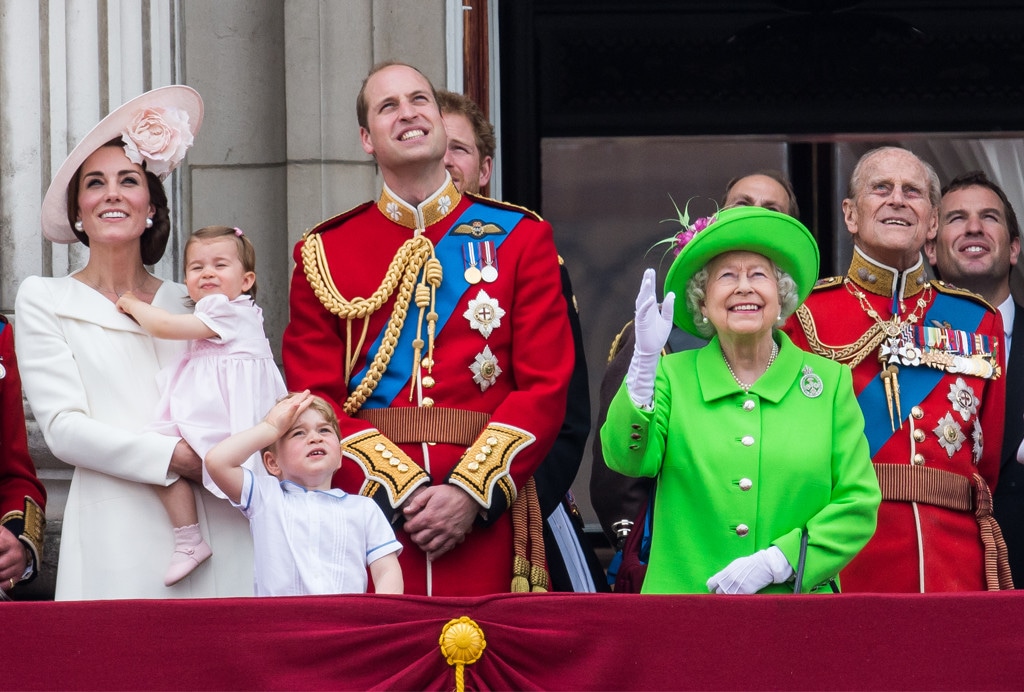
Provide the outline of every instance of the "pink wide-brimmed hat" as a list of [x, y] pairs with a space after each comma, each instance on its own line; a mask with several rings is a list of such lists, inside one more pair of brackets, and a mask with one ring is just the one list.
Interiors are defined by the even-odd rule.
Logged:
[[152, 90], [130, 100], [107, 115], [78, 143], [57, 171], [44, 197], [41, 212], [41, 223], [44, 236], [54, 242], [67, 244], [79, 241], [69, 222], [67, 211], [67, 189], [74, 175], [89, 156], [106, 143], [120, 135], [125, 143], [125, 153], [132, 162], [145, 165], [146, 170], [155, 174], [162, 180], [180, 164], [200, 127], [204, 111], [203, 102], [198, 92], [188, 86], [172, 85]]

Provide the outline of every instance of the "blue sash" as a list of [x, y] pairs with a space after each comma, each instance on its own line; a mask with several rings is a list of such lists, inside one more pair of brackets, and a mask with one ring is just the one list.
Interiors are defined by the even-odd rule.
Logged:
[[[525, 214], [519, 212], [474, 202], [451, 226], [446, 234], [435, 246], [435, 253], [443, 268], [444, 278], [436, 292], [435, 309], [438, 314], [435, 337], [439, 335], [469, 286], [458, 269], [463, 266], [462, 245], [474, 237], [467, 235], [453, 235], [452, 230], [462, 225], [475, 221], [499, 226], [505, 233], [488, 235], [487, 239], [493, 242], [496, 251]], [[409, 311], [390, 362], [380, 381], [362, 408], [371, 409], [388, 407], [403, 388], [408, 384], [413, 372], [412, 356], [414, 352], [412, 344], [416, 335], [418, 320], [418, 312], [414, 303], [410, 303]], [[361, 382], [368, 372], [373, 356], [378, 350], [384, 338], [386, 329], [379, 334], [369, 347], [366, 365], [352, 377], [348, 385], [350, 392]], [[426, 332], [425, 325], [423, 331], [425, 338]]]
[[[884, 385], [880, 377], [874, 377], [857, 397], [865, 418], [865, 430], [872, 458], [893, 434], [885, 397]], [[987, 311], [982, 305], [960, 297], [937, 293], [936, 297], [922, 322], [929, 324], [947, 322], [957, 328], [975, 332]], [[899, 377], [901, 412], [905, 420], [913, 407], [919, 405], [945, 376], [945, 371], [923, 365], [900, 368]]]

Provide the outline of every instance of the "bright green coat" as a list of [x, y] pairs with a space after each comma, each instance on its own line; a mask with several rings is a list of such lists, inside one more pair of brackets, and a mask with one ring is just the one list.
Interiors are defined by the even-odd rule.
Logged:
[[[864, 419], [853, 392], [850, 368], [796, 348], [785, 334], [774, 334], [781, 347], [774, 363], [746, 394], [728, 371], [717, 337], [702, 349], [667, 355], [660, 359], [656, 378], [653, 410], [644, 411], [633, 404], [623, 383], [613, 400], [600, 434], [606, 462], [610, 468], [626, 475], [657, 478], [651, 553], [643, 593], [707, 593], [706, 580], [734, 560], [775, 544], [797, 570], [802, 530], [806, 526], [809, 539], [802, 589], [805, 594], [823, 586], [864, 547], [874, 532], [880, 493], [864, 433]], [[821, 378], [821, 393], [815, 398], [801, 382], [809, 371]], [[762, 593], [792, 592], [793, 583], [766, 586]]]

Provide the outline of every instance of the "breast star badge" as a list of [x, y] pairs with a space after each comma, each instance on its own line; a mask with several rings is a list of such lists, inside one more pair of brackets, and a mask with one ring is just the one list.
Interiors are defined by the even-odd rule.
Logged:
[[960, 427], [949, 411], [938, 421], [938, 425], [933, 430], [934, 434], [938, 437], [940, 446], [945, 450], [951, 459], [953, 454], [960, 449], [963, 443], [967, 439]]
[[485, 391], [491, 386], [495, 384], [497, 377], [503, 372], [498, 364], [497, 359], [490, 350], [488, 346], [485, 346], [482, 352], [476, 355], [474, 363], [468, 367], [473, 373], [473, 380], [480, 386], [481, 391]]
[[471, 328], [479, 331], [484, 338], [488, 338], [494, 329], [501, 326], [501, 318], [505, 316], [506, 311], [500, 307], [497, 300], [489, 296], [482, 288], [475, 298], [469, 301], [468, 309], [462, 314], [469, 322]]
[[968, 385], [962, 377], [958, 377], [955, 383], [950, 385], [950, 390], [947, 398], [951, 403], [954, 409], [960, 416], [963, 421], [968, 421], [972, 415], [976, 415], [978, 401], [974, 393], [973, 388]]

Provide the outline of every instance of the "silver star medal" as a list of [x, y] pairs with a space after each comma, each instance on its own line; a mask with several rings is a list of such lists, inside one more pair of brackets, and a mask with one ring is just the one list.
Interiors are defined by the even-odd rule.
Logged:
[[938, 437], [940, 446], [945, 450], [950, 458], [960, 449], [963, 443], [967, 438], [963, 433], [959, 425], [950, 413], [948, 412], [938, 421], [938, 425], [932, 430]]
[[474, 363], [468, 367], [473, 373], [473, 379], [480, 387], [482, 392], [487, 390], [491, 386], [495, 384], [497, 377], [503, 372], [497, 363], [497, 359], [490, 350], [488, 346], [485, 346], [482, 352], [476, 355]]
[[489, 296], [482, 288], [475, 299], [471, 299], [468, 304], [468, 309], [462, 314], [469, 322], [471, 328], [479, 331], [484, 338], [488, 338], [494, 329], [501, 326], [501, 318], [505, 316], [506, 311], [500, 307], [497, 300]]
[[974, 393], [973, 388], [966, 384], [962, 377], [958, 377], [955, 383], [950, 385], [950, 390], [947, 398], [951, 403], [954, 409], [965, 422], [970, 419], [971, 415], [976, 415], [978, 401]]
[[979, 418], [975, 418], [973, 425], [972, 438], [974, 443], [973, 448], [973, 461], [975, 465], [978, 465], [983, 454], [984, 438]]
[[817, 398], [823, 393], [823, 382], [820, 377], [813, 370], [809, 365], [805, 365], [802, 371], [802, 375], [800, 379], [800, 388], [802, 393], [809, 398]]

